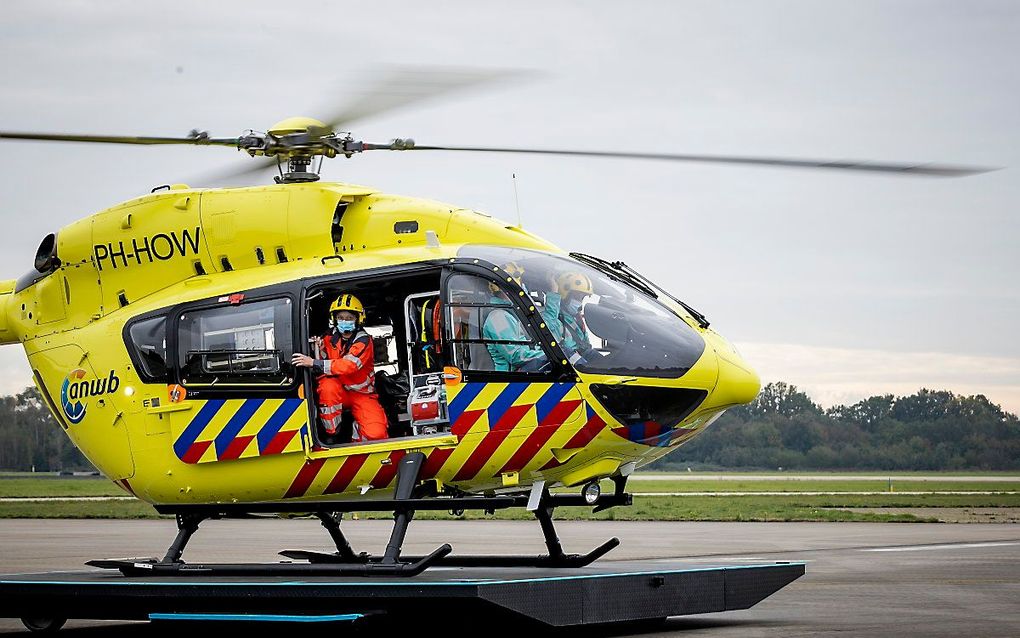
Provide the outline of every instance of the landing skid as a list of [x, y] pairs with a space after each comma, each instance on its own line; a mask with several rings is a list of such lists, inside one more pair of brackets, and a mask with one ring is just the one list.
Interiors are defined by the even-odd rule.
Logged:
[[[213, 576], [254, 575], [412, 577], [435, 565], [467, 567], [520, 567], [575, 568], [590, 565], [620, 544], [618, 538], [612, 538], [586, 554], [568, 554], [564, 552], [553, 523], [553, 512], [557, 506], [586, 504], [594, 506], [596, 511], [631, 502], [631, 496], [624, 492], [624, 482], [618, 482], [616, 494], [601, 496], [593, 503], [586, 503], [575, 495], [551, 495], [541, 482], [536, 485], [530, 497], [512, 496], [504, 497], [412, 498], [425, 457], [419, 452], [403, 457], [397, 472], [397, 484], [393, 500], [319, 503], [263, 504], [200, 506], [177, 511], [178, 533], [163, 559], [107, 559], [87, 561], [87, 565], [104, 569], [116, 569], [126, 576]], [[309, 561], [305, 563], [190, 564], [182, 560], [183, 550], [203, 520], [224, 515], [258, 512], [305, 511], [313, 510], [330, 536], [336, 548], [333, 553], [301, 550], [285, 550], [279, 553], [289, 559]], [[416, 510], [457, 510], [476, 509], [490, 512], [515, 506], [525, 506], [534, 513], [542, 528], [548, 554], [539, 556], [508, 556], [494, 555], [450, 556], [453, 548], [445, 543], [426, 556], [402, 557], [401, 550], [408, 526]], [[380, 557], [355, 552], [340, 527], [344, 511], [394, 511], [394, 525], [384, 554]]]
[[280, 563], [257, 564], [253, 563], [230, 564], [226, 563], [205, 564], [197, 563], [165, 563], [152, 559], [141, 560], [119, 559], [95, 560], [85, 563], [94, 567], [119, 570], [125, 576], [335, 576], [372, 576], [409, 577], [419, 575], [451, 551], [450, 545], [444, 544], [429, 555], [412, 561], [402, 561], [394, 564], [376, 563], [310, 563], [306, 564]]
[[[540, 485], [538, 502], [534, 512], [542, 527], [548, 554], [541, 556], [509, 556], [491, 555], [451, 556], [448, 552], [436, 558], [434, 553], [424, 557], [406, 557], [405, 560], [412, 562], [427, 560], [446, 566], [473, 567], [554, 567], [574, 568], [587, 566], [619, 545], [621, 541], [614, 537], [586, 554], [565, 554], [556, 532], [552, 517], [556, 506], [550, 494]], [[337, 551], [332, 553], [301, 550], [286, 550], [279, 552], [282, 556], [295, 560], [305, 560], [313, 564], [348, 564], [354, 561], [368, 565], [379, 560], [366, 553], [356, 554], [340, 528], [342, 515], [319, 515], [319, 517], [336, 545]]]
[[[578, 568], [588, 566], [619, 545], [620, 541], [616, 538], [612, 538], [586, 554], [566, 554], [556, 557], [547, 555], [531, 556], [499, 555], [445, 555], [438, 558], [433, 564], [454, 567], [526, 567], [549, 568]], [[344, 562], [337, 554], [304, 550], [282, 550], [279, 555], [295, 560], [305, 560], [312, 564], [327, 564]], [[405, 557], [406, 561], [415, 562], [429, 557], [410, 557]]]

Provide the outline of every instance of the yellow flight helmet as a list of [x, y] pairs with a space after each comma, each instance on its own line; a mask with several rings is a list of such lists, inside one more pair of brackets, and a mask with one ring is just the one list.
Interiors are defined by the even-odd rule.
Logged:
[[341, 295], [330, 305], [330, 316], [333, 316], [336, 312], [343, 311], [351, 312], [357, 315], [359, 324], [364, 320], [365, 313], [363, 304], [358, 298], [351, 294], [347, 293]]
[[[503, 270], [520, 286], [523, 287], [523, 276], [525, 272], [524, 268], [515, 262], [508, 262], [503, 266]], [[498, 286], [490, 282], [489, 287], [493, 294], [497, 294], [499, 290]]]
[[594, 293], [592, 282], [586, 274], [579, 272], [573, 272], [567, 271], [558, 276], [557, 280], [557, 284], [560, 295], [565, 297], [571, 292], [579, 292], [585, 295], [589, 295]]

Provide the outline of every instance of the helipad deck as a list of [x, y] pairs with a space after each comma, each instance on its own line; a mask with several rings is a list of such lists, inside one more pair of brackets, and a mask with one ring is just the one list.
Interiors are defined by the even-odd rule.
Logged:
[[243, 577], [127, 577], [104, 570], [0, 575], [0, 617], [55, 616], [75, 619], [299, 621], [354, 619], [367, 615], [414, 614], [416, 618], [439, 617], [445, 614], [501, 616], [509, 621], [529, 619], [548, 626], [572, 626], [649, 619], [750, 608], [804, 574], [804, 563], [716, 565], [675, 561], [608, 562], [579, 569], [435, 567], [416, 577], [404, 578], [247, 576]]

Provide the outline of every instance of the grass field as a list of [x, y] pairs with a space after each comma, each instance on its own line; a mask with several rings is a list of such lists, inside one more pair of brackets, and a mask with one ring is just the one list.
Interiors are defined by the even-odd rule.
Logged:
[[[804, 496], [691, 496], [645, 497], [636, 494], [633, 507], [616, 508], [593, 515], [589, 508], [561, 508], [556, 511], [556, 518], [563, 520], [618, 520], [635, 521], [650, 520], [673, 521], [847, 521], [870, 522], [936, 522], [935, 518], [906, 514], [893, 514], [846, 511], [838, 508], [877, 507], [901, 508], [906, 507], [940, 508], [945, 507], [1020, 507], [1020, 496], [991, 495], [978, 497], [970, 496]], [[521, 511], [496, 512], [495, 519], [527, 520], [532, 518], [528, 513]], [[450, 518], [446, 513], [422, 513], [415, 518]], [[465, 513], [463, 519], [478, 519], [486, 516], [479, 513]], [[361, 515], [370, 518], [389, 518], [386, 514], [369, 513]]]
[[[1020, 491], [1020, 483], [1012, 476], [1003, 475], [1003, 480], [960, 481], [949, 475], [933, 480], [893, 480], [891, 493], [888, 479], [865, 475], [824, 473], [816, 475], [828, 480], [792, 479], [779, 474], [763, 474], [740, 480], [723, 480], [686, 475], [680, 480], [645, 480], [639, 475], [630, 482], [629, 489], [635, 495], [634, 506], [627, 508], [616, 508], [592, 516], [589, 508], [560, 508], [556, 518], [566, 520], [596, 519], [607, 520], [824, 521], [918, 522], [936, 519], [923, 515], [847, 511], [839, 508], [1020, 508], [1020, 495], [996, 493]], [[0, 518], [158, 518], [157, 514], [149, 505], [133, 500], [93, 501], [55, 501], [42, 502], [0, 501]], [[124, 491], [103, 478], [44, 478], [22, 475], [0, 475], [0, 499], [124, 496]], [[647, 492], [665, 493], [746, 492], [739, 496], [686, 495], [668, 496], [643, 496]], [[508, 511], [495, 514], [498, 519], [530, 519], [532, 515], [522, 511]], [[831, 495], [757, 494], [761, 492], [837, 492]], [[450, 518], [449, 513], [418, 513], [418, 519]], [[902, 494], [903, 492], [978, 492], [965, 495], [939, 494]], [[486, 518], [482, 513], [466, 513], [465, 519]], [[371, 518], [390, 518], [388, 513], [362, 515]], [[839, 492], [876, 492], [868, 495], [843, 494]]]
[[88, 502], [68, 501], [34, 502], [0, 502], [0, 518], [74, 518], [116, 519], [161, 518], [151, 506], [138, 500], [132, 499], [119, 501], [92, 501]]
[[905, 471], [896, 470], [878, 471], [814, 471], [808, 470], [772, 471], [702, 470], [691, 472], [678, 470], [661, 471], [642, 471], [634, 475], [638, 477], [671, 476], [682, 476], [694, 479], [701, 477], [722, 475], [727, 476], [734, 475], [784, 480], [795, 480], [790, 477], [854, 477], [863, 479], [872, 478], [885, 478], [891, 476], [913, 477], [930, 476], [936, 476], [947, 479], [957, 477], [995, 478], [1020, 476], [1020, 471], [939, 471], [927, 470]]
[[844, 480], [710, 480], [688, 479], [675, 481], [663, 480], [631, 480], [627, 486], [632, 493], [649, 492], [890, 492], [934, 491], [939, 492], [961, 491], [1000, 492], [1020, 491], [1020, 482], [1007, 480], [982, 482], [955, 481], [950, 478], [943, 480], [908, 480], [864, 479], [849, 476]]
[[[822, 481], [800, 480], [733, 480], [687, 479], [675, 481], [659, 480], [643, 480], [639, 477], [630, 481], [628, 488], [632, 493], [663, 492], [691, 493], [706, 492], [889, 492], [890, 482], [884, 479], [862, 479], [849, 475], [846, 480], [826, 480]], [[27, 478], [5, 479], [0, 475], [0, 497], [57, 497], [126, 496], [125, 492], [110, 481], [100, 478]], [[958, 491], [1001, 492], [1020, 491], [1020, 482], [1012, 481], [963, 482], [948, 479], [935, 481], [928, 480], [892, 481], [892, 492], [933, 491], [937, 492]], [[611, 489], [611, 483], [606, 482], [604, 489]]]
[[0, 497], [69, 497], [98, 496], [127, 496], [126, 492], [110, 481], [102, 478], [6, 478], [0, 477]]

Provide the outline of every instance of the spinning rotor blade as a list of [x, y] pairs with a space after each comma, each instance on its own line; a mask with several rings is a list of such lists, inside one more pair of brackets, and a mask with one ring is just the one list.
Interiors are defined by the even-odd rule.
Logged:
[[238, 138], [211, 138], [206, 134], [196, 132], [188, 137], [157, 137], [57, 134], [0, 131], [0, 139], [47, 141], [124, 144], [139, 145], [211, 145], [237, 147]]
[[182, 180], [189, 184], [199, 184], [206, 187], [225, 185], [236, 185], [237, 181], [278, 168], [278, 163], [275, 157], [256, 157], [243, 168], [224, 170], [218, 173], [206, 173]]
[[531, 154], [677, 161], [772, 166], [794, 168], [812, 168], [846, 170], [947, 177], [967, 176], [997, 170], [996, 168], [959, 166], [951, 165], [895, 163], [846, 160], [830, 160], [740, 156], [625, 152], [483, 147], [442, 146], [409, 144], [401, 140], [388, 144], [364, 144], [364, 150], [425, 150]]
[[382, 79], [372, 85], [339, 112], [323, 120], [331, 130], [336, 131], [357, 120], [380, 114], [419, 102], [426, 101], [446, 94], [497, 81], [525, 77], [522, 71], [498, 71], [463, 68], [436, 68], [411, 66], [388, 69]]
[[[510, 81], [529, 77], [531, 72], [516, 70], [502, 70], [498, 71], [451, 67], [424, 67], [409, 66], [385, 68], [381, 72], [382, 78], [356, 94], [355, 98], [339, 111], [323, 119], [325, 126], [321, 131], [308, 131], [325, 138], [344, 128], [350, 123], [456, 92], [500, 81]], [[256, 164], [239, 170], [232, 170], [213, 175], [202, 176], [194, 181], [201, 183], [224, 183], [253, 176], [277, 167], [277, 160], [270, 158], [256, 158]]]

